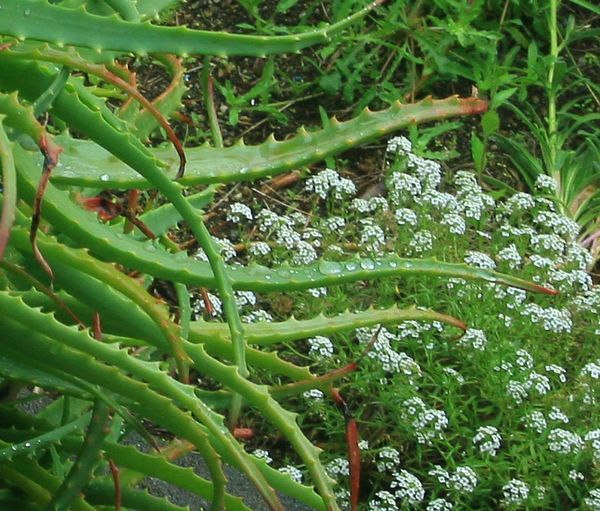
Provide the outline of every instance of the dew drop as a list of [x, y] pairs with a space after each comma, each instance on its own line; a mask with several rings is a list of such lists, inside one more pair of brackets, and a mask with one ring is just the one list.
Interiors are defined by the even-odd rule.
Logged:
[[264, 278], [267, 280], [271, 280], [271, 275], [266, 274]]
[[371, 270], [375, 268], [375, 265], [373, 261], [369, 259], [364, 259], [360, 264], [361, 268], [367, 270]]
[[24, 444], [26, 448], [30, 448], [31, 447], [31, 443], [29, 442], [27, 442]]
[[413, 264], [409, 262], [407, 262], [406, 264], [405, 262], [405, 267], [408, 268], [412, 268], [413, 266]]
[[110, 180], [110, 176], [107, 174], [103, 174], [100, 176], [100, 180], [104, 182], [106, 182]]
[[397, 262], [393, 261], [392, 260], [389, 264], [391, 268], [396, 268], [398, 266]]
[[358, 267], [359, 266], [355, 263], [351, 262], [350, 263], [346, 263], [345, 268], [350, 271], [355, 271]]
[[323, 261], [319, 263], [319, 271], [326, 275], [334, 275], [342, 273], [342, 267], [339, 263], [330, 261]]
[[152, 252], [156, 251], [156, 247], [154, 245], [150, 244], [147, 244], [145, 248], [147, 252]]
[[247, 167], [243, 167], [239, 169], [239, 172], [240, 174], [244, 174], [248, 173], [249, 169]]
[[25, 15], [23, 16], [29, 16], [31, 14], [31, 10], [27, 8], [28, 9], [25, 9], [23, 14]]

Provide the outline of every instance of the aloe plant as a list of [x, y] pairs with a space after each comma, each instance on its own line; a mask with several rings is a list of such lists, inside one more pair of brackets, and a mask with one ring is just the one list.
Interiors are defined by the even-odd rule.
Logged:
[[[296, 51], [323, 42], [377, 6], [378, 1], [340, 23], [291, 36], [255, 37], [158, 26], [147, 21], [170, 6], [164, 0], [89, 2], [48, 3], [43, 0], [3, 0], [0, 13], [0, 157], [3, 185], [0, 231], [0, 371], [4, 400], [0, 417], [0, 472], [6, 492], [0, 497], [11, 503], [19, 494], [29, 509], [82, 510], [112, 504], [130, 509], [183, 509], [135, 489], [140, 478], [153, 476], [188, 489], [211, 502], [211, 509], [248, 509], [240, 500], [226, 493], [222, 461], [239, 469], [252, 481], [271, 509], [283, 509], [275, 490], [291, 495], [317, 509], [337, 510], [334, 484], [319, 461], [319, 449], [306, 438], [293, 415], [276, 400], [280, 395], [327, 387], [346, 371], [320, 376], [278, 357], [271, 344], [323, 333], [408, 320], [437, 320], [464, 330], [462, 322], [445, 315], [416, 308], [377, 310], [260, 325], [242, 325], [233, 294], [234, 289], [277, 292], [409, 274], [487, 280], [538, 292], [551, 292], [543, 287], [508, 275], [440, 261], [398, 258], [359, 259], [344, 263], [323, 260], [306, 267], [226, 266], [205, 224], [200, 208], [210, 204], [213, 188], [190, 196], [182, 192], [191, 185], [251, 181], [305, 165], [418, 122], [485, 111], [485, 102], [472, 98], [427, 99], [415, 104], [395, 103], [379, 113], [366, 110], [347, 123], [332, 119], [322, 131], [299, 130], [296, 136], [282, 142], [271, 138], [258, 146], [221, 147], [215, 128], [215, 146], [183, 148], [168, 123], [185, 89], [180, 57], [194, 54], [225, 55], [259, 55]], [[247, 453], [233, 434], [242, 406], [253, 406], [287, 438], [308, 468], [313, 486], [300, 485]], [[99, 199], [87, 199], [93, 213], [73, 199], [72, 186], [90, 189], [157, 189], [169, 203], [144, 214], [137, 224], [152, 240], [119, 224], [102, 223], [95, 213], [114, 216]], [[173, 433], [172, 449], [180, 454], [194, 448], [206, 459], [210, 481], [174, 464], [168, 447], [152, 454], [119, 444], [121, 426], [126, 423], [157, 445], [141, 423], [144, 418]], [[122, 54], [150, 55], [164, 63], [173, 76], [168, 90], [151, 103], [132, 84], [130, 73], [115, 60]], [[190, 322], [189, 286], [216, 289], [224, 305], [226, 323]], [[168, 305], [156, 300], [142, 283], [123, 272], [123, 267], [174, 283], [179, 301], [179, 321], [170, 316]], [[56, 401], [36, 417], [21, 413], [12, 401], [22, 385], [33, 385], [58, 393]], [[164, 235], [180, 220], [185, 220], [210, 261], [205, 264], [176, 249]], [[130, 98], [115, 112], [70, 70], [81, 70], [121, 89]], [[287, 377], [292, 383], [282, 388], [266, 386], [249, 377], [254, 367]], [[158, 126], [166, 129], [172, 148], [150, 148], [143, 142]], [[212, 378], [222, 386], [217, 392], [200, 391], [190, 381], [190, 372]], [[47, 112], [53, 121], [53, 135], [40, 120]]]

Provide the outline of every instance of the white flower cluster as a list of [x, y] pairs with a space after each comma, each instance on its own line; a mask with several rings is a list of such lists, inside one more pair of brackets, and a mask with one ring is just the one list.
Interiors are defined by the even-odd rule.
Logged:
[[475, 251], [467, 251], [464, 261], [465, 263], [478, 268], [485, 269], [495, 269], [496, 264], [492, 258], [488, 255], [484, 253]]
[[[221, 255], [225, 261], [228, 261], [236, 256], [236, 252], [233, 243], [229, 240], [225, 238], [218, 238], [214, 237], [213, 239], [217, 246], [219, 250]], [[199, 248], [194, 256], [194, 258], [204, 262], [208, 262], [209, 261], [208, 257], [202, 248]]]
[[494, 199], [490, 196], [484, 193], [480, 187], [474, 174], [466, 171], [459, 171], [455, 176], [454, 183], [457, 187], [457, 196], [460, 212], [467, 218], [475, 220], [480, 220], [485, 212], [492, 209], [495, 205]]
[[257, 301], [256, 295], [251, 291], [235, 291], [235, 297], [236, 303], [239, 308], [246, 306], [252, 306], [256, 305]]
[[583, 440], [578, 434], [561, 428], [550, 430], [548, 437], [548, 446], [549, 450], [562, 454], [567, 454], [578, 453], [584, 446]]
[[430, 444], [433, 439], [438, 438], [443, 438], [443, 431], [448, 427], [448, 419], [444, 411], [428, 407], [420, 397], [415, 397], [405, 400], [402, 404], [402, 417], [404, 421], [408, 422], [414, 431], [419, 444]]
[[297, 468], [293, 466], [289, 465], [278, 468], [278, 471], [291, 477], [291, 479], [298, 483], [302, 483], [303, 476], [302, 472]]
[[538, 225], [546, 228], [551, 232], [562, 236], [567, 240], [572, 241], [577, 238], [580, 229], [579, 224], [573, 220], [557, 213], [544, 211], [546, 212], [541, 212], [534, 218], [534, 222]]
[[319, 359], [324, 359], [329, 358], [333, 355], [334, 349], [333, 344], [328, 338], [321, 336], [316, 336], [316, 337], [308, 339], [309, 346], [309, 356]]
[[357, 198], [352, 201], [350, 205], [350, 209], [355, 211], [359, 213], [371, 213], [379, 211], [387, 211], [389, 208], [388, 204], [385, 198], [376, 196], [368, 199]]
[[448, 229], [451, 234], [460, 235], [464, 234], [466, 231], [466, 223], [463, 217], [457, 214], [451, 213], [443, 216], [440, 223], [449, 227]]
[[304, 392], [303, 395], [304, 398], [310, 401], [320, 401], [324, 399], [324, 394], [321, 390], [317, 389], [311, 389], [309, 390]]
[[495, 456], [502, 443], [502, 438], [497, 428], [490, 426], [482, 426], [477, 429], [476, 435], [472, 439], [474, 446], [478, 447], [479, 451], [484, 454], [490, 454], [491, 456]]
[[349, 461], [345, 458], [338, 457], [327, 463], [325, 467], [327, 472], [333, 477], [342, 476], [349, 476]]
[[514, 194], [505, 201], [503, 205], [503, 209], [506, 213], [510, 215], [534, 209], [536, 204], [533, 196], [527, 193], [519, 192]]
[[534, 185], [535, 189], [545, 192], [551, 193], [556, 192], [558, 187], [556, 182], [554, 178], [548, 175], [544, 174], [540, 174], [537, 178]]
[[557, 407], [555, 406], [554, 405], [548, 415], [549, 418], [554, 421], [558, 421], [563, 423], [567, 425], [570, 421], [567, 415], [561, 410]]
[[405, 201], [420, 196], [422, 192], [422, 186], [419, 179], [409, 174], [398, 172], [394, 172], [391, 177], [388, 184], [388, 189], [389, 199], [392, 204], [396, 206], [401, 206]]
[[518, 479], [512, 479], [502, 487], [503, 497], [503, 502], [507, 505], [520, 505], [526, 501], [529, 496], [530, 490], [529, 485]]
[[311, 288], [306, 291], [314, 297], [317, 298], [327, 296], [328, 292], [326, 287], [321, 287], [317, 288]]
[[251, 244], [248, 250], [250, 255], [257, 257], [268, 255], [271, 251], [269, 244], [263, 241], [259, 241]]
[[400, 154], [404, 155], [412, 152], [412, 143], [406, 137], [402, 136], [397, 136], [390, 139], [387, 144], [386, 152]]
[[524, 422], [526, 427], [540, 434], [544, 432], [547, 426], [547, 422], [544, 415], [541, 411], [533, 411], [524, 416]]
[[324, 219], [322, 224], [325, 231], [332, 233], [339, 233], [343, 231], [346, 225], [346, 222], [344, 218], [339, 216], [331, 216], [325, 219]]
[[428, 472], [429, 475], [436, 478], [439, 483], [443, 484], [446, 488], [454, 490], [460, 493], [472, 493], [475, 489], [478, 483], [478, 478], [476, 472], [468, 466], [458, 466], [453, 473], [450, 473], [442, 467], [438, 465], [434, 465], [434, 468]]
[[241, 222], [243, 218], [247, 220], [253, 220], [252, 210], [246, 205], [242, 203], [236, 202], [237, 203], [232, 203], [230, 207], [226, 217], [228, 221], [233, 223], [237, 223]]
[[485, 334], [481, 329], [468, 328], [464, 334], [459, 340], [458, 345], [462, 347], [475, 349], [480, 351], [484, 351], [487, 343], [487, 339]]
[[318, 257], [318, 255], [315, 249], [312, 244], [303, 240], [299, 240], [294, 243], [280, 243], [284, 246], [293, 247], [292, 264], [297, 265], [308, 265], [316, 261]]
[[510, 269], [518, 269], [521, 264], [523, 259], [514, 243], [511, 243], [506, 247], [499, 251], [497, 255], [497, 259], [501, 261], [506, 261], [508, 264]]
[[320, 172], [306, 181], [305, 188], [306, 191], [315, 193], [319, 197], [324, 200], [331, 196], [337, 200], [341, 200], [356, 193], [356, 188], [354, 184], [351, 180], [341, 177], [335, 170], [329, 169]]
[[385, 235], [383, 229], [377, 225], [370, 219], [359, 220], [363, 227], [360, 236], [360, 243], [367, 252], [373, 254], [379, 254], [386, 243]]
[[409, 243], [409, 247], [413, 253], [417, 254], [421, 254], [430, 251], [433, 247], [433, 243], [435, 239], [434, 235], [428, 230], [420, 230], [415, 233], [413, 237]]
[[580, 374], [580, 378], [600, 379], [600, 359], [596, 360], [587, 364], [581, 369]]
[[584, 440], [589, 443], [594, 452], [594, 458], [597, 463], [600, 463], [600, 429], [596, 429], [589, 432], [584, 436]]
[[200, 319], [204, 313], [207, 309], [212, 310], [212, 317], [216, 317], [222, 315], [222, 303], [219, 297], [211, 293], [207, 293], [207, 297], [210, 304], [209, 308], [206, 307], [203, 297], [201, 295], [192, 308], [196, 320]]
[[381, 473], [394, 472], [400, 464], [400, 454], [398, 450], [392, 447], [387, 446], [382, 448], [379, 452], [377, 456], [377, 460], [376, 464], [377, 470]]
[[263, 449], [257, 449], [252, 452], [252, 453], [255, 457], [259, 459], [264, 460], [267, 464], [272, 462], [272, 458], [270, 456], [269, 452]]
[[407, 208], [399, 208], [395, 211], [394, 215], [399, 226], [400, 225], [405, 225], [416, 226], [418, 222], [418, 218], [416, 213], [414, 210]]
[[589, 496], [584, 499], [585, 505], [592, 511], [600, 511], [600, 488], [590, 490]]
[[260, 309], [256, 309], [246, 314], [241, 317], [241, 321], [245, 323], [266, 322], [272, 322], [273, 318], [267, 311]]
[[426, 511], [452, 511], [453, 507], [452, 503], [442, 498], [436, 498], [428, 503], [427, 508], [426, 506]]
[[552, 307], [544, 308], [536, 304], [526, 304], [521, 311], [521, 315], [528, 317], [532, 323], [540, 324], [544, 330], [556, 333], [568, 333], [572, 331], [572, 320], [570, 312], [566, 309], [560, 310]]
[[395, 497], [408, 504], [417, 504], [423, 500], [425, 492], [421, 482], [417, 477], [403, 469], [394, 474], [394, 478], [391, 483], [390, 488], [395, 490]]

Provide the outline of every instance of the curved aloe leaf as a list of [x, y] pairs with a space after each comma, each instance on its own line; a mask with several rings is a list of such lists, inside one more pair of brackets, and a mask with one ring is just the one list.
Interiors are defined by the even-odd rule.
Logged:
[[[90, 48], [99, 52], [110, 50], [130, 52], [140, 55], [151, 53], [170, 53], [180, 55], [196, 54], [224, 56], [231, 55], [263, 56], [274, 53], [296, 52], [313, 45], [327, 42], [333, 34], [342, 30], [371, 11], [380, 1], [374, 2], [355, 14], [333, 25], [296, 35], [266, 37], [193, 30], [182, 27], [169, 27], [155, 26], [148, 23], [134, 23], [119, 19], [116, 15], [112, 17], [105, 17], [92, 14], [84, 9], [70, 9], [40, 0], [3, 0], [0, 21], [0, 34], [9, 35], [22, 39], [31, 39], [50, 42], [60, 46], [65, 44]], [[55, 29], [49, 30], [52, 25]]]

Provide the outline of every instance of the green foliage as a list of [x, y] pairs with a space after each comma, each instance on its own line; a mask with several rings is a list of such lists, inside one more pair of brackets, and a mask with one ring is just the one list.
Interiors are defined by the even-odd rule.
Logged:
[[[283, 509], [275, 490], [295, 496], [316, 509], [338, 510], [333, 488], [335, 482], [320, 464], [320, 451], [301, 430], [296, 416], [274, 399], [283, 391], [256, 382], [260, 371], [297, 381], [291, 392], [330, 384], [304, 367], [281, 359], [274, 350], [247, 347], [249, 331], [242, 322], [233, 289], [284, 291], [399, 275], [432, 275], [490, 280], [541, 292], [547, 289], [521, 279], [464, 265], [394, 257], [360, 259], [348, 264], [325, 260], [297, 267], [227, 266], [198, 206], [206, 205], [213, 191], [187, 196], [184, 186], [254, 180], [312, 163], [410, 124], [449, 116], [477, 114], [485, 110], [485, 102], [472, 98], [422, 101], [377, 112], [366, 110], [348, 123], [331, 119], [322, 131], [300, 131], [296, 137], [281, 143], [271, 139], [258, 146], [182, 148], [167, 120], [178, 106], [184, 89], [182, 68], [178, 60], [158, 55], [173, 79], [165, 93], [151, 104], [136, 90], [132, 74], [115, 60], [122, 51], [141, 56], [151, 53], [246, 55], [291, 52], [322, 42], [364, 16], [373, 5], [328, 26], [292, 35], [266, 37], [205, 32], [153, 25], [146, 20], [167, 6], [149, 2], [106, 2], [115, 12], [83, 3], [73, 6], [30, 0], [10, 0], [2, 3], [0, 69], [0, 145], [4, 191], [0, 240], [3, 250], [0, 299], [2, 376], [8, 422], [15, 429], [1, 433], [3, 458], [0, 467], [9, 499], [16, 495], [38, 509], [82, 509], [116, 503], [131, 509], [180, 509], [134, 488], [137, 477], [106, 475], [109, 464], [160, 478], [195, 491], [211, 502], [211, 509], [244, 509], [243, 505], [226, 493], [222, 460], [242, 471], [272, 509]], [[312, 486], [303, 485], [266, 467], [245, 451], [234, 435], [243, 405], [258, 411], [289, 441], [311, 474]], [[152, 456], [153, 463], [140, 464], [141, 451], [120, 447], [122, 423], [154, 443], [142, 424], [144, 418], [190, 444], [204, 457], [211, 481], [178, 469], [167, 457]], [[301, 332], [327, 332], [335, 328], [349, 329], [379, 321], [434, 318], [462, 328], [462, 323], [447, 316], [411, 308], [401, 311], [392, 309], [298, 323], [274, 325], [274, 338], [291, 340]], [[208, 336], [192, 322], [187, 286], [203, 286], [216, 290], [223, 305], [226, 332]], [[14, 399], [23, 385], [34, 385], [58, 394], [59, 416], [22, 416]], [[148, 210], [138, 221], [133, 192], [126, 207], [94, 193], [107, 189], [156, 189], [169, 204], [153, 210], [147, 194]], [[199, 263], [166, 235], [179, 221], [184, 221], [208, 258]], [[125, 102], [115, 109], [94, 93], [100, 83], [110, 83], [141, 104], [145, 112]], [[149, 292], [152, 279], [166, 279], [174, 283], [176, 316]], [[241, 98], [231, 94], [230, 101], [267, 100], [275, 61], [269, 60], [260, 83]], [[158, 125], [164, 128], [176, 151], [150, 148], [142, 143]], [[77, 398], [79, 413], [93, 411], [85, 434], [70, 404]], [[219, 389], [199, 391], [192, 383], [192, 376], [211, 379]], [[45, 112], [52, 118], [52, 130], [36, 119]], [[77, 69], [97, 78], [88, 81], [74, 73]], [[42, 152], [42, 179], [38, 182], [40, 160], [35, 147]], [[227, 406], [229, 429], [225, 426], [222, 406]], [[105, 427], [114, 423], [115, 431], [105, 438]], [[204, 87], [210, 117], [210, 88]], [[108, 226], [93, 214], [115, 222]], [[130, 271], [141, 272], [140, 279], [130, 277]], [[221, 139], [213, 122], [214, 141]], [[235, 125], [237, 113], [233, 108], [230, 120]], [[136, 229], [152, 239], [147, 242]], [[117, 221], [120, 212], [127, 222]]]

